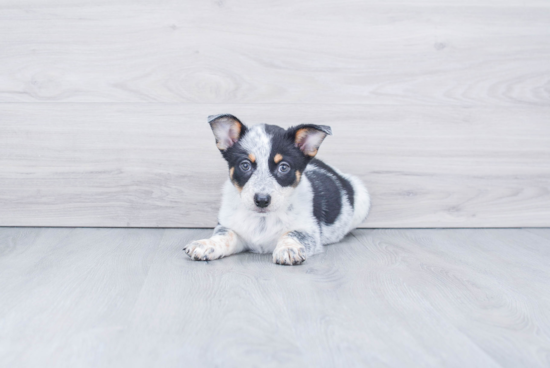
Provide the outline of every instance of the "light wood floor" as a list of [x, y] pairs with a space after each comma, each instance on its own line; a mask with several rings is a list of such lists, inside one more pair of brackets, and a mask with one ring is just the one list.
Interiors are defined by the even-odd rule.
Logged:
[[550, 229], [358, 230], [301, 266], [285, 267], [272, 264], [269, 255], [243, 254], [208, 263], [190, 261], [180, 249], [187, 241], [208, 236], [212, 230], [146, 229], [0, 228], [0, 367], [37, 366], [114, 366], [196, 367], [201, 366], [242, 367], [304, 366], [319, 367], [387, 366], [392, 367], [549, 367], [550, 360]]

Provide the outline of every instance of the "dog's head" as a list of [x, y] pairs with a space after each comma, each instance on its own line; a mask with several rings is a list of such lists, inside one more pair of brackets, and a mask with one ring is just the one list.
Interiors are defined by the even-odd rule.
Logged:
[[261, 213], [276, 211], [284, 207], [289, 197], [300, 182], [303, 173], [308, 163], [317, 153], [319, 147], [326, 136], [331, 134], [331, 127], [321, 125], [305, 124], [286, 129], [273, 125], [259, 125], [248, 128], [235, 116], [225, 114], [208, 117], [209, 122], [215, 137], [217, 146], [228, 163], [229, 167], [229, 175], [233, 184], [240, 192], [241, 200], [248, 209]]

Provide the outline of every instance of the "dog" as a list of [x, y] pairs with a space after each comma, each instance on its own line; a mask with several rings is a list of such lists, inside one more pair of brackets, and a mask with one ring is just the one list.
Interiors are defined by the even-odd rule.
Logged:
[[370, 196], [364, 184], [356, 177], [345, 174], [315, 158], [319, 148], [326, 136], [332, 134], [331, 127], [322, 125], [304, 124], [284, 129], [278, 126], [265, 124], [248, 127], [233, 115], [224, 114], [207, 117], [215, 138], [217, 147], [228, 164], [229, 178], [224, 185], [222, 202], [218, 217], [218, 223], [211, 238], [191, 242], [184, 247], [185, 253], [195, 261], [210, 261], [244, 251], [263, 253], [272, 253], [274, 263], [282, 265], [300, 265], [309, 257], [323, 251], [323, 245], [337, 242], [366, 219], [370, 208]]

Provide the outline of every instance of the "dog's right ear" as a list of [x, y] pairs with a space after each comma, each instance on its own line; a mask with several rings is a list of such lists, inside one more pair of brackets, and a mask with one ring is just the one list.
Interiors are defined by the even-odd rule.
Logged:
[[212, 115], [207, 118], [216, 139], [216, 144], [219, 150], [224, 151], [232, 146], [243, 136], [247, 129], [247, 127], [238, 119], [234, 116], [229, 114], [222, 114], [218, 115]]

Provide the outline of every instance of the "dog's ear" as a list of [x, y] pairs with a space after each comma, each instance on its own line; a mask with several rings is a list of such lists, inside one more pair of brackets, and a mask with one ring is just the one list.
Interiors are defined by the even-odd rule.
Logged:
[[207, 118], [215, 137], [217, 146], [222, 152], [235, 144], [243, 135], [248, 128], [238, 119], [234, 116], [229, 114], [221, 114], [219, 115], [212, 115]]
[[295, 146], [299, 148], [306, 156], [313, 157], [317, 154], [318, 149], [327, 135], [333, 135], [330, 126], [309, 124], [303, 124], [298, 126], [289, 128], [287, 131], [287, 135], [294, 141]]

